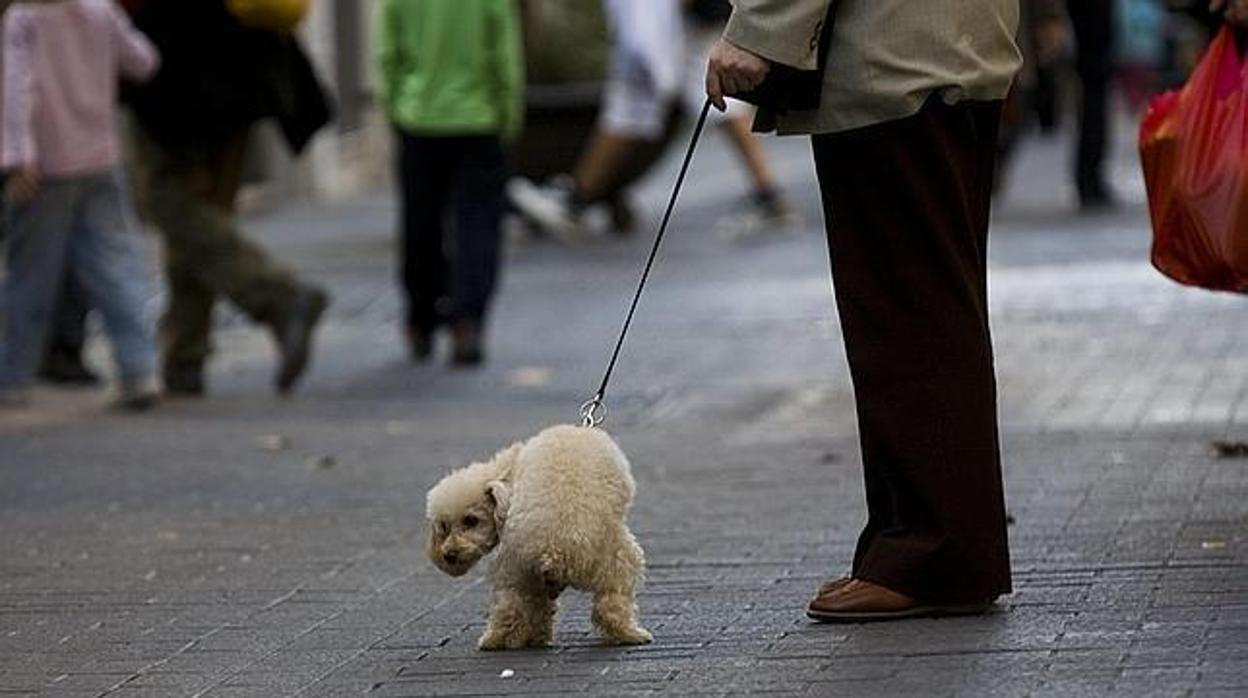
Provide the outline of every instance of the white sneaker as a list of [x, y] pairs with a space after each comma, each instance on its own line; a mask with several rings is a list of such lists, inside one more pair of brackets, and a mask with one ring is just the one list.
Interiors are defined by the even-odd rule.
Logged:
[[725, 238], [739, 242], [746, 242], [789, 232], [803, 225], [803, 217], [781, 198], [765, 202], [752, 198], [745, 209], [740, 213], [720, 221], [718, 227]]
[[526, 179], [517, 177], [510, 180], [507, 186], [507, 197], [519, 213], [552, 237], [566, 244], [578, 244], [584, 241], [584, 229], [579, 217], [569, 205], [570, 194], [566, 191], [552, 186], [538, 186]]
[[159, 401], [161, 394], [159, 382], [154, 375], [131, 381], [123, 381], [116, 404], [117, 408], [132, 412], [142, 412], [153, 408]]

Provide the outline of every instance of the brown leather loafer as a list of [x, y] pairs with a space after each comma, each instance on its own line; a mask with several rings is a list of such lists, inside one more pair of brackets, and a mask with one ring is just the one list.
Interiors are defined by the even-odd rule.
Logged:
[[842, 577], [836, 579], [830, 580], [823, 583], [819, 588], [815, 596], [816, 599], [839, 589], [852, 581], [851, 577]]
[[807, 617], [820, 622], [852, 623], [926, 617], [937, 617], [981, 614], [986, 612], [992, 607], [993, 601], [962, 603], [948, 603], [926, 602], [893, 591], [872, 582], [854, 579], [839, 585], [832, 582], [826, 585], [830, 590], [817, 596], [808, 607]]

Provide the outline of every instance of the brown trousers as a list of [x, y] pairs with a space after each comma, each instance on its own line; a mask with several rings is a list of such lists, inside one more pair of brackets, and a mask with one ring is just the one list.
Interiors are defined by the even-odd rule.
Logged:
[[1000, 102], [970, 102], [950, 107], [935, 97], [914, 117], [846, 132], [813, 136], [813, 149], [822, 195], [836, 297], [855, 391], [869, 516], [856, 548], [853, 575], [928, 601], [964, 601], [988, 599], [1011, 590], [997, 423], [995, 377], [987, 308], [986, 251]]

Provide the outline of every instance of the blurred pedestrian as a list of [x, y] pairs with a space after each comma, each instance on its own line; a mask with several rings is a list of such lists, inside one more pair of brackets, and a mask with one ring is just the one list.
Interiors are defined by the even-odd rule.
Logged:
[[[98, 384], [101, 380], [85, 363], [83, 356], [86, 339], [86, 319], [88, 312], [85, 292], [75, 280], [73, 274], [67, 271], [64, 286], [60, 289], [49, 340], [37, 373], [40, 379], [62, 385], [89, 386]], [[7, 214], [0, 212], [0, 241], [4, 240]], [[13, 3], [9, 0], [0, 0], [0, 18]], [[44, 4], [61, 0], [23, 0], [24, 4]], [[0, 191], [3, 191], [7, 173], [0, 171]], [[3, 63], [0, 55], [0, 86], [3, 79]], [[5, 207], [0, 199], [0, 211]]]
[[570, 177], [540, 188], [520, 178], [508, 185], [508, 198], [521, 214], [552, 236], [572, 243], [580, 240], [584, 235], [582, 215], [593, 204], [618, 196], [621, 189], [634, 182], [655, 159], [649, 146], [664, 141], [679, 112], [685, 53], [680, 0], [604, 0], [612, 38], [612, 54], [598, 124]]
[[1156, 92], [1160, 78], [1160, 66], [1165, 53], [1166, 14], [1160, 0], [1116, 0], [1115, 76], [1125, 105], [1131, 115], [1138, 117], [1147, 106], [1149, 98]]
[[[1208, 4], [1203, 0], [1189, 0], [1180, 3], [1181, 8], [1199, 20], [1209, 28], [1211, 34], [1217, 30], [1217, 26], [1225, 22], [1241, 30], [1248, 29], [1248, 0], [1208, 0]], [[1241, 31], [1237, 35], [1241, 51], [1245, 49], [1246, 39], [1245, 34]]]
[[999, 145], [998, 177], [995, 186], [999, 188], [1004, 180], [1017, 145], [1035, 122], [1042, 133], [1047, 134], [1056, 130], [1057, 72], [1065, 53], [1069, 47], [1070, 33], [1063, 0], [1022, 0], [1019, 40], [1024, 62], [1004, 106]]
[[[1018, 21], [1017, 0], [876, 0], [869, 2], [738, 0], [723, 37], [712, 52], [707, 71], [707, 93], [721, 109], [724, 96], [757, 89], [775, 64], [824, 72], [818, 109], [783, 113], [760, 112], [757, 127], [778, 126], [779, 132], [811, 134], [816, 168], [823, 199], [835, 290], [856, 397], [869, 520], [859, 539], [851, 576], [823, 584], [807, 613], [819, 621], [856, 621], [982, 612], [1011, 587], [998, 438], [994, 368], [988, 318], [986, 248], [1000, 109], [1021, 61], [1014, 39]], [[826, 56], [818, 55], [823, 31], [830, 26]]]
[[[766, 150], [757, 136], [752, 133], [754, 107], [736, 100], [729, 100], [725, 112], [712, 111], [708, 117], [708, 123], [723, 133], [745, 167], [751, 188], [742, 210], [721, 220], [720, 226], [732, 239], [745, 239], [783, 231], [801, 224], [801, 218], [786, 199], [771, 169]], [[728, 0], [693, 0], [688, 6], [687, 34], [691, 57], [689, 74], [692, 83], [686, 93], [689, 100], [686, 107], [692, 115], [699, 113], [705, 99], [704, 70], [713, 47], [721, 34], [733, 7]]]
[[91, 306], [100, 310], [113, 347], [120, 380], [120, 405], [134, 410], [152, 407], [159, 395], [152, 328], [143, 315], [145, 273], [136, 240], [117, 136], [116, 92], [119, 75], [136, 81], [149, 78], [159, 61], [155, 50], [110, 0], [63, 0], [38, 6], [16, 7], [5, 17], [3, 105], [0, 167], [8, 173], [5, 189], [9, 234], [5, 288], [5, 329], [0, 354], [0, 404], [22, 404], [28, 400], [28, 390], [46, 342], [56, 300], [68, 272], [83, 289]]
[[[275, 261], [240, 229], [235, 210], [252, 125], [266, 118], [276, 118], [292, 151], [298, 154], [330, 117], [328, 103], [310, 64], [292, 31], [279, 27], [245, 26], [223, 0], [132, 0], [135, 24], [153, 40], [165, 58], [162, 68], [151, 82], [127, 91], [135, 118], [134, 139], [136, 182], [141, 210], [162, 233], [169, 298], [160, 329], [165, 387], [170, 395], [199, 396], [205, 392], [204, 368], [211, 351], [212, 313], [218, 297], [227, 298], [251, 319], [271, 330], [280, 354], [274, 385], [283, 395], [293, 389], [309, 363], [314, 332], [330, 299], [324, 289], [303, 280]], [[263, 9], [263, 1], [248, 4]]]
[[1080, 207], [1090, 213], [1116, 206], [1116, 198], [1109, 184], [1104, 170], [1110, 135], [1109, 109], [1111, 80], [1114, 73], [1116, 0], [1066, 0], [1067, 10], [1072, 23], [1075, 42], [1075, 66], [1080, 85], [1078, 141], [1075, 158], [1075, 181]]
[[1221, 13], [1225, 21], [1230, 24], [1241, 29], [1248, 28], [1248, 0], [1211, 0], [1210, 5], [1210, 11], [1217, 13]]
[[482, 334], [498, 275], [506, 167], [502, 144], [519, 134], [523, 113], [524, 62], [518, 12], [514, 0], [458, 0], [454, 2], [429, 2], [425, 0], [383, 0], [379, 19], [377, 60], [381, 76], [382, 100], [399, 142], [398, 172], [402, 199], [401, 280], [407, 303], [405, 329], [412, 357], [419, 361], [430, 357], [438, 327], [449, 321], [453, 343], [452, 365], [475, 366], [484, 360]]

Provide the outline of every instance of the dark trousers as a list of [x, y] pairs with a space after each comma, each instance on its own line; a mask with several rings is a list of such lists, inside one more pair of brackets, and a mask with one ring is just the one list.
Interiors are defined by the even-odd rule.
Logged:
[[85, 346], [87, 329], [86, 324], [90, 308], [86, 292], [72, 274], [67, 274], [59, 293], [48, 342], [47, 354], [73, 359], [79, 358]]
[[836, 296], [855, 393], [865, 476], [868, 521], [856, 548], [853, 575], [928, 601], [967, 601], [991, 598], [1011, 590], [997, 424], [995, 376], [987, 310], [986, 245], [1001, 103], [966, 103], [952, 107], [932, 98], [917, 116], [848, 132], [814, 136], [813, 149], [822, 194]]
[[1081, 199], [1096, 198], [1105, 195], [1105, 182], [1103, 170], [1108, 136], [1109, 89], [1113, 73], [1114, 15], [1114, 0], [1067, 0], [1067, 6], [1073, 28], [1076, 45], [1076, 69], [1080, 82], [1080, 120], [1075, 173], [1077, 188]]
[[497, 281], [501, 238], [501, 221], [506, 170], [502, 146], [497, 136], [420, 136], [400, 132], [399, 175], [403, 200], [401, 282], [407, 296], [407, 321], [411, 327], [429, 331], [445, 320], [483, 323]]

